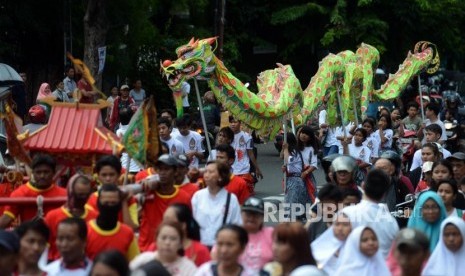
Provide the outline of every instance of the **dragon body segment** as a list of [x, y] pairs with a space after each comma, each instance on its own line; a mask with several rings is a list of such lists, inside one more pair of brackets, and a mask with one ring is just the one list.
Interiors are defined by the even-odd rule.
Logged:
[[[169, 86], [175, 96], [180, 94], [182, 82], [194, 78], [208, 81], [210, 87], [218, 101], [237, 118], [264, 136], [273, 137], [279, 130], [282, 124], [283, 116], [292, 116], [297, 124], [305, 121], [326, 99], [328, 103], [328, 115], [329, 123], [335, 125], [340, 110], [343, 123], [363, 117], [370, 101], [387, 100], [396, 98], [408, 84], [411, 79], [426, 67], [429, 73], [434, 72], [439, 65], [439, 59], [435, 46], [427, 42], [419, 42], [415, 48], [415, 53], [409, 53], [407, 57], [394, 75], [390, 75], [387, 81], [377, 91], [373, 87], [374, 75], [379, 62], [379, 52], [372, 46], [362, 43], [355, 53], [350, 51], [344, 51], [337, 54], [330, 54], [321, 61], [317, 72], [311, 79], [307, 88], [303, 90], [290, 65], [277, 64], [277, 67], [260, 73], [257, 79], [258, 94], [251, 92], [240, 80], [235, 77], [213, 53], [212, 45], [216, 42], [216, 37], [199, 40], [192, 39], [188, 44], [179, 47], [176, 51], [178, 59], [174, 61], [166, 60], [161, 65], [162, 75], [167, 78]], [[182, 108], [177, 105], [178, 115], [182, 114]], [[340, 101], [337, 96], [339, 90]]]

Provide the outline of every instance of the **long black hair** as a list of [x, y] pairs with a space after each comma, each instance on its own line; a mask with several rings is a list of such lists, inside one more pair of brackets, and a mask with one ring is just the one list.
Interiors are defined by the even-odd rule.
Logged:
[[192, 213], [190, 209], [186, 204], [179, 203], [175, 203], [169, 206], [172, 207], [176, 210], [175, 211], [176, 215], [179, 222], [180, 223], [186, 223], [187, 238], [192, 239], [190, 240], [200, 241], [200, 227], [199, 225], [192, 215]]
[[125, 256], [124, 256], [118, 251], [114, 250], [110, 250], [108, 251], [104, 251], [97, 255], [98, 256], [94, 259], [93, 264], [90, 275], [92, 275], [92, 273], [95, 267], [98, 263], [101, 263], [109, 267], [110, 267], [117, 272], [119, 276], [128, 276], [130, 271], [129, 269], [128, 262]]
[[318, 152], [320, 145], [315, 133], [311, 127], [304, 125], [297, 131], [297, 135], [300, 136], [300, 133], [303, 133], [309, 136], [309, 140], [308, 142], [304, 144], [299, 138], [298, 136], [297, 140], [297, 148], [302, 151], [305, 147], [310, 146], [313, 148], [314, 152]]
[[298, 143], [296, 137], [292, 132], [288, 132], [287, 135], [287, 137], [288, 151], [290, 155], [294, 155], [298, 153]]

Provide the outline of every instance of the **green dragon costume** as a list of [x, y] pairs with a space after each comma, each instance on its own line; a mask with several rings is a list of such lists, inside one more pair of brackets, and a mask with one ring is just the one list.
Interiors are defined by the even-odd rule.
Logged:
[[[176, 48], [177, 60], [173, 61], [165, 60], [161, 65], [162, 76], [167, 79], [168, 85], [173, 92], [178, 116], [182, 116], [182, 105], [181, 86], [183, 82], [193, 78], [207, 81], [217, 100], [233, 115], [264, 137], [273, 137], [279, 130], [282, 124], [284, 116], [292, 116], [297, 124], [304, 122], [326, 99], [329, 107], [339, 107], [343, 115], [343, 122], [353, 121], [357, 118], [363, 118], [370, 101], [381, 101], [393, 99], [399, 96], [412, 78], [424, 69], [429, 73], [435, 72], [439, 66], [439, 58], [435, 45], [428, 42], [418, 42], [413, 53], [410, 53], [394, 75], [390, 75], [387, 81], [376, 91], [373, 87], [373, 80], [379, 60], [379, 53], [377, 49], [367, 44], [362, 43], [355, 53], [348, 51], [341, 52], [336, 55], [330, 54], [320, 62], [318, 71], [312, 78], [307, 88], [303, 90], [290, 65], [277, 64], [277, 68], [261, 72], [257, 78], [258, 94], [251, 92], [242, 82], [232, 75], [222, 62], [214, 55], [212, 47], [216, 42], [216, 37], [198, 40], [191, 39], [188, 44]], [[336, 124], [338, 108], [327, 108], [329, 123]], [[338, 103], [337, 91], [340, 90], [340, 100]]]

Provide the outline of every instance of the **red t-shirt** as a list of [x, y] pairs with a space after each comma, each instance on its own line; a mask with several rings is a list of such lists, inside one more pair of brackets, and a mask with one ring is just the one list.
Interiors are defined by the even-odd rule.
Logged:
[[[93, 192], [95, 193], [92, 193], [87, 202], [87, 205], [98, 214], [99, 212], [97, 204], [98, 200], [98, 192]], [[137, 204], [137, 201], [133, 195], [132, 197], [128, 199], [128, 206], [129, 208], [135, 204]], [[124, 223], [123, 220], [122, 210], [121, 209], [118, 215], [118, 220], [123, 223]]]
[[152, 168], [148, 168], [143, 170], [142, 170], [138, 172], [135, 176], [135, 182], [137, 183], [143, 180], [149, 176], [154, 174], [157, 172]]
[[145, 198], [145, 201], [142, 207], [143, 212], [141, 218], [139, 234], [139, 247], [141, 251], [147, 251], [150, 244], [154, 242], [154, 236], [157, 229], [162, 220], [164, 213], [169, 206], [174, 203], [182, 203], [191, 206], [190, 202], [190, 198], [188, 194], [180, 189], [175, 185], [175, 192], [171, 195], [161, 195], [154, 191], [147, 194]]
[[139, 254], [133, 231], [129, 226], [118, 222], [115, 228], [107, 231], [102, 229], [97, 225], [96, 220], [92, 220], [87, 223], [88, 229], [86, 251], [86, 256], [92, 260], [100, 253], [112, 249], [116, 250], [126, 256], [129, 261]]
[[[48, 259], [53, 260], [59, 259], [60, 255], [56, 248], [56, 237], [58, 225], [64, 219], [73, 217], [69, 210], [63, 206], [52, 210], [45, 216], [44, 220], [48, 227], [50, 231], [49, 244], [50, 245]], [[99, 214], [89, 207], [86, 206], [84, 214], [79, 217], [87, 222], [91, 220], [96, 219]]]
[[192, 198], [193, 194], [199, 190], [199, 186], [195, 183], [185, 183], [187, 184], [178, 185], [178, 186], [181, 190], [186, 192], [189, 196], [191, 200]]
[[235, 194], [238, 200], [240, 205], [242, 205], [251, 195], [247, 184], [245, 180], [242, 178], [235, 175], [232, 175], [231, 179], [229, 183], [225, 188], [228, 192]]
[[[35, 198], [41, 194], [44, 198], [63, 197], [67, 197], [67, 191], [63, 188], [57, 186], [53, 184], [47, 189], [39, 189], [33, 186], [29, 182], [25, 184], [20, 186], [16, 190], [11, 193], [10, 198], [24, 197], [28, 197]], [[4, 214], [14, 219], [18, 217], [23, 221], [32, 220], [37, 214], [37, 205], [26, 205], [20, 207], [16, 205], [12, 205], [10, 206], [6, 206], [4, 210]], [[48, 204], [43, 206], [44, 216], [50, 211], [63, 204], [59, 204], [53, 205]]]
[[[89, 84], [81, 79], [81, 80], [78, 81], [77, 86], [78, 89], [88, 91], [93, 91], [92, 85]], [[84, 96], [82, 93], [80, 101], [80, 103], [94, 103], [94, 99], [93, 96], [91, 97]]]
[[[190, 243], [189, 247], [185, 248], [184, 255], [197, 265], [197, 267], [199, 267], [203, 264], [211, 260], [211, 257], [210, 252], [207, 247], [199, 242], [200, 241], [191, 240], [191, 245]], [[156, 251], [157, 249], [156, 243], [154, 242], [149, 246], [147, 251]]]

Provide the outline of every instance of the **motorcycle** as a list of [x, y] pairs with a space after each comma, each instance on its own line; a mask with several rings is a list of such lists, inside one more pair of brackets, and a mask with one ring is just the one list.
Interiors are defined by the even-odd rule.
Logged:
[[399, 138], [399, 145], [402, 152], [402, 163], [404, 172], [408, 172], [411, 165], [414, 154], [416, 150], [415, 144], [416, 138], [417, 140], [416, 133], [417, 132], [410, 130], [405, 130], [402, 138]]

